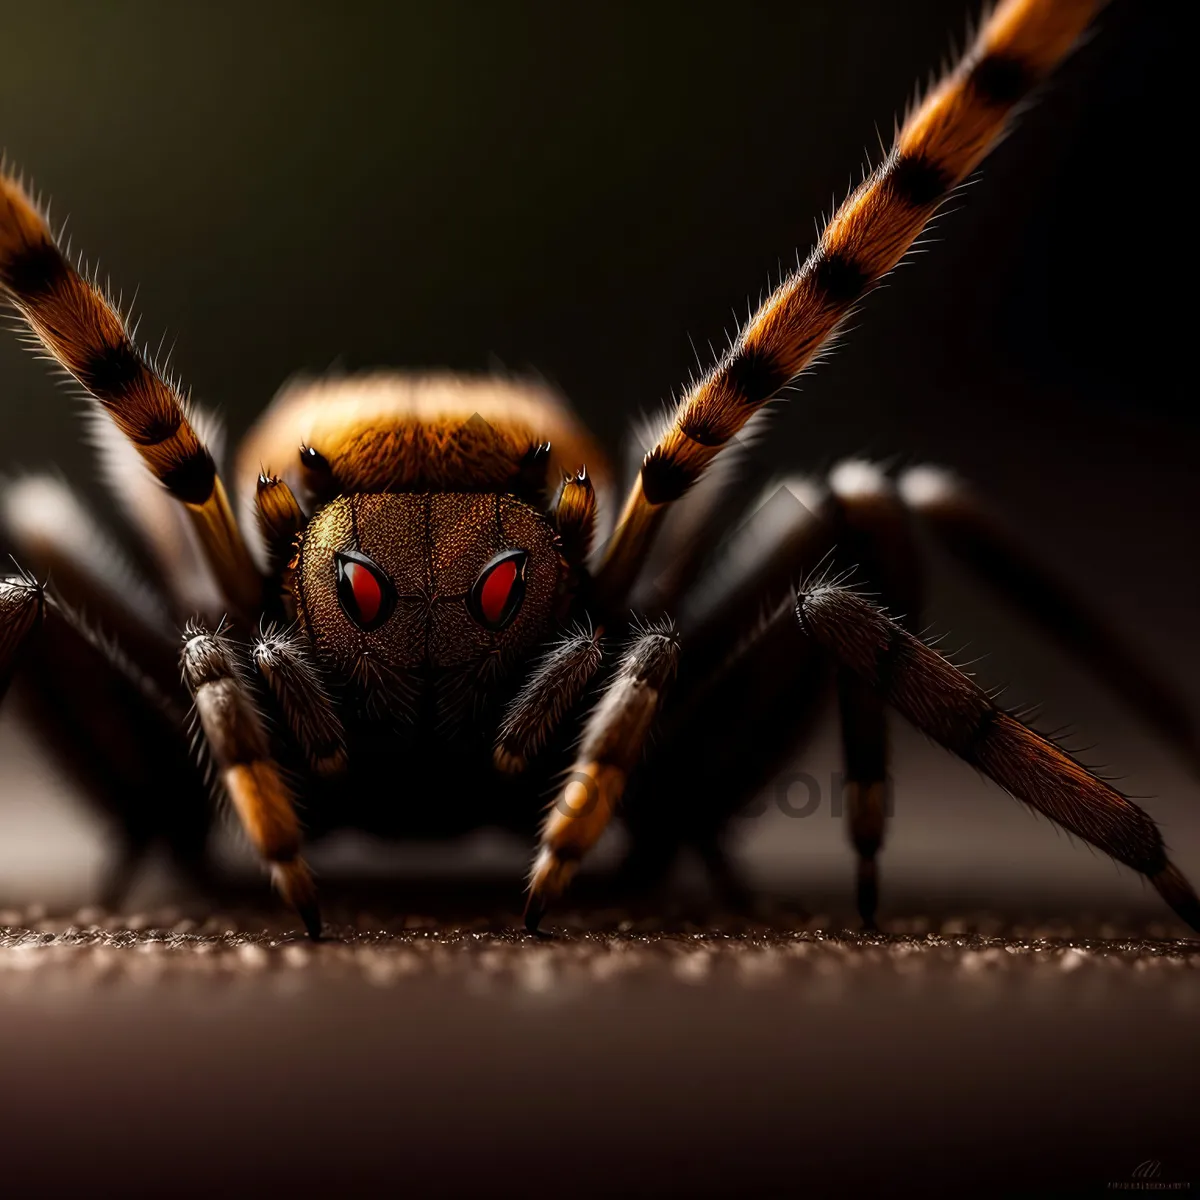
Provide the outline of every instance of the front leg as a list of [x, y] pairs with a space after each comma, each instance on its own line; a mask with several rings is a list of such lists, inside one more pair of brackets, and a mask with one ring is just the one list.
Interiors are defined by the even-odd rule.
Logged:
[[310, 869], [299, 855], [301, 835], [292, 794], [270, 753], [268, 737], [232, 641], [220, 632], [210, 633], [194, 622], [187, 627], [181, 660], [184, 675], [224, 787], [252, 844], [270, 869], [272, 881], [287, 902], [298, 912], [312, 940], [320, 939], [321, 921]]
[[580, 698], [601, 664], [602, 656], [598, 631], [580, 626], [568, 631], [537, 663], [526, 682], [507, 708], [499, 728], [493, 758], [498, 769], [508, 774], [517, 774], [525, 769], [530, 759], [539, 752], [565, 716]]
[[314, 773], [324, 779], [332, 778], [344, 771], [347, 761], [345, 730], [305, 640], [295, 627], [285, 630], [272, 627], [255, 639], [252, 649], [254, 663], [278, 703], [291, 733]]
[[667, 686], [676, 671], [679, 643], [669, 622], [656, 627], [637, 630], [621, 655], [617, 672], [589, 716], [578, 755], [543, 823], [540, 848], [531, 874], [525, 918], [526, 928], [535, 933], [547, 906], [563, 892], [582, 859], [607, 826], [633, 769], [637, 766]]

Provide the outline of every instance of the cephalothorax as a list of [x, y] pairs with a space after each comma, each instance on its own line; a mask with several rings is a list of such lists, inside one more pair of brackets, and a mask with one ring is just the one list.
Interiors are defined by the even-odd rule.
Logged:
[[[904, 121], [891, 151], [835, 213], [806, 262], [761, 305], [714, 368], [689, 389], [635, 471], [619, 507], [607, 458], [548, 388], [509, 379], [387, 373], [290, 385], [238, 447], [233, 472], [236, 513], [218, 471], [213, 424], [133, 343], [126, 320], [94, 282], [78, 274], [19, 180], [0, 175], [0, 289], [44, 347], [96, 403], [103, 467], [157, 571], [153, 584], [116, 570], [117, 556], [65, 484], [38, 478], [11, 481], [0, 494], [0, 522], [20, 563], [55, 579], [51, 590], [25, 572], [0, 580], [0, 692], [19, 677], [43, 733], [59, 742], [93, 794], [118, 816], [130, 861], [162, 837], [186, 867], [199, 863], [208, 821], [204, 789], [189, 757], [177, 677], [177, 623], [187, 619], [181, 665], [209, 758], [248, 836], [314, 937], [321, 931], [314, 888], [302, 856], [300, 810], [309, 837], [346, 824], [394, 834], [451, 832], [484, 823], [541, 828], [526, 920], [533, 929], [630, 791], [634, 861], [660, 868], [683, 837], [719, 871], [723, 821], [793, 746], [826, 670], [837, 680], [860, 913], [872, 923], [885, 814], [887, 704], [1032, 806], [1150, 879], [1183, 920], [1200, 930], [1200, 904], [1144, 811], [1010, 715], [908, 630], [921, 600], [909, 515], [915, 512], [1120, 684], [1179, 746], [1196, 753], [1186, 709], [1082, 609], [1071, 606], [945, 472], [916, 468], [895, 481], [869, 463], [844, 463], [822, 484], [785, 480], [733, 533], [738, 474], [707, 468], [733, 460], [731, 444], [766, 403], [808, 366], [859, 299], [897, 264], [950, 192], [972, 172], [1005, 129], [1012, 111], [1069, 50], [1093, 12], [1091, 0], [1003, 0], [960, 62]], [[791, 587], [825, 563], [854, 569], [898, 618], [834, 581]]]

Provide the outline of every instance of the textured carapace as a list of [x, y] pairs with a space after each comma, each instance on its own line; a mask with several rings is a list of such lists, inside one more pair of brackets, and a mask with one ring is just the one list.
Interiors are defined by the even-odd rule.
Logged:
[[543, 514], [514, 497], [500, 493], [365, 493], [339, 497], [319, 510], [308, 525], [289, 570], [289, 584], [298, 612], [322, 665], [338, 682], [391, 692], [401, 713], [414, 712], [423, 693], [429, 693], [440, 713], [450, 715], [452, 697], [462, 697], [464, 683], [485, 685], [495, 680], [545, 634], [561, 603], [566, 570], [553, 528]]

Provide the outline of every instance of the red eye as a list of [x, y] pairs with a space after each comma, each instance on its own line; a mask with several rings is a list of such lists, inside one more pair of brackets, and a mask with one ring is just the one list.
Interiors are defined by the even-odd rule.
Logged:
[[382, 625], [390, 615], [395, 600], [394, 589], [382, 570], [365, 555], [354, 552], [339, 552], [335, 557], [337, 572], [337, 588], [339, 601], [346, 614], [361, 628], [368, 631]]
[[476, 620], [486, 627], [498, 630], [504, 628], [514, 618], [524, 599], [524, 574], [528, 554], [522, 550], [510, 550], [499, 554], [486, 565], [476, 581], [468, 598], [468, 605]]
[[345, 568], [361, 620], [366, 623], [373, 621], [381, 608], [383, 596], [381, 586], [370, 571], [363, 565], [356, 563], [348, 563]]

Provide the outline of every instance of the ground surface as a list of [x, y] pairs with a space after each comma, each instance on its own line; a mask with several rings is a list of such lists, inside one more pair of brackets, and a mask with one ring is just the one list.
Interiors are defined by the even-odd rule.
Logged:
[[709, 914], [703, 923], [596, 908], [559, 915], [550, 940], [519, 933], [498, 889], [482, 886], [430, 898], [431, 914], [386, 920], [382, 893], [334, 900], [328, 942], [313, 947], [258, 910], [187, 916], [178, 910], [116, 915], [88, 909], [63, 919], [28, 910], [0, 912], [0, 1045], [5, 1195], [313, 1194], [579, 1194], [958, 1195], [1096, 1195], [1133, 1184], [1141, 1163], [1158, 1163], [1156, 1181], [1200, 1184], [1197, 1093], [1200, 944], [1089, 922], [1032, 926], [974, 914], [942, 921], [899, 917], [888, 935], [860, 936], [776, 909], [768, 925]]

